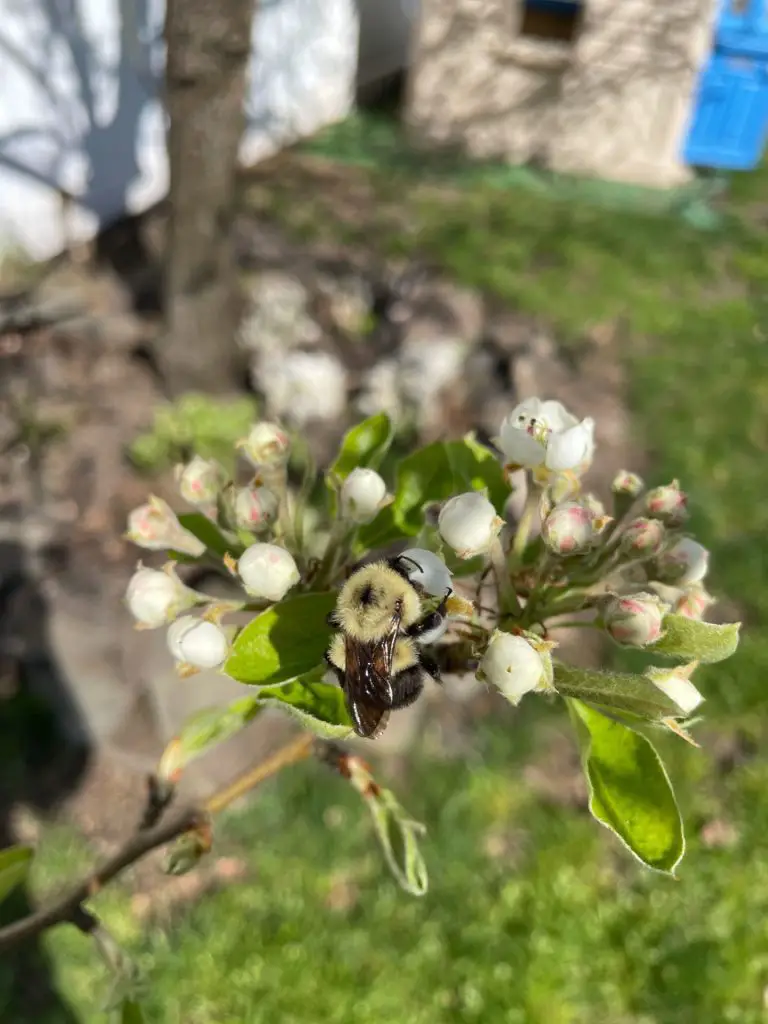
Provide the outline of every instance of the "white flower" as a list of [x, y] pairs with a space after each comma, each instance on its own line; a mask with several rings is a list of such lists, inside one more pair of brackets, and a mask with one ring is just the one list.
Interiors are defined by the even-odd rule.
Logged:
[[452, 590], [452, 576], [444, 561], [434, 553], [426, 549], [412, 548], [402, 552], [398, 557], [405, 560], [405, 566], [409, 579], [420, 587], [429, 595], [442, 597]]
[[290, 452], [290, 439], [284, 430], [276, 424], [269, 422], [263, 421], [255, 424], [251, 429], [247, 438], [237, 442], [237, 447], [241, 449], [250, 462], [257, 468], [265, 466], [269, 467], [283, 465], [287, 462]]
[[576, 553], [594, 544], [598, 539], [602, 531], [610, 521], [609, 517], [596, 515], [594, 511], [578, 501], [568, 501], [558, 505], [551, 511], [542, 524], [542, 536], [547, 546], [556, 554], [565, 555]]
[[636, 474], [626, 470], [621, 470], [614, 478], [610, 488], [614, 494], [618, 494], [627, 495], [633, 498], [638, 496], [644, 488], [645, 484], [641, 477]]
[[229, 641], [225, 632], [221, 627], [212, 622], [190, 616], [182, 616], [168, 628], [167, 639], [168, 650], [177, 662], [203, 669], [217, 668], [223, 664], [229, 654]]
[[170, 562], [164, 571], [153, 570], [140, 565], [129, 582], [125, 598], [127, 606], [140, 627], [155, 628], [173, 620], [180, 611], [191, 607], [203, 599], [196, 592], [182, 584]]
[[301, 350], [294, 350], [276, 354], [265, 362], [264, 372], [259, 374], [259, 386], [266, 396], [268, 406], [276, 416], [303, 427], [312, 420], [331, 421], [343, 413], [347, 405], [347, 372], [337, 357], [325, 351], [310, 352]]
[[662, 625], [664, 616], [670, 608], [655, 595], [643, 592], [609, 599], [603, 611], [603, 619], [607, 633], [618, 643], [629, 646], [643, 647], [658, 641], [662, 635]]
[[516, 635], [494, 630], [477, 672], [479, 678], [496, 686], [513, 705], [517, 705], [526, 693], [551, 688], [553, 675], [550, 650], [555, 645], [543, 641], [533, 634]]
[[151, 496], [148, 503], [133, 510], [129, 515], [126, 537], [142, 548], [150, 550], [172, 550], [198, 557], [206, 551], [205, 545], [189, 531], [182, 527], [178, 519], [168, 504], [158, 497]]
[[671, 484], [658, 487], [648, 492], [645, 498], [645, 509], [649, 515], [662, 521], [669, 526], [678, 526], [686, 521], [689, 514], [687, 508], [688, 496], [680, 489], [678, 481], [674, 480]]
[[566, 410], [560, 402], [531, 398], [518, 405], [502, 423], [499, 437], [496, 442], [509, 466], [533, 469], [542, 468], [555, 473], [571, 471], [579, 474], [585, 471], [590, 464], [594, 453], [594, 422], [590, 417], [580, 421]]
[[696, 541], [690, 538], [683, 538], [668, 551], [663, 553], [659, 559], [659, 575], [662, 580], [671, 582], [680, 587], [701, 582], [707, 574], [709, 561], [709, 551]]
[[222, 466], [214, 460], [207, 460], [199, 456], [195, 456], [190, 462], [176, 467], [176, 477], [182, 498], [190, 504], [197, 506], [209, 506], [215, 503], [218, 495], [226, 479], [226, 474]]
[[369, 468], [357, 467], [351, 471], [342, 484], [340, 495], [342, 511], [345, 518], [357, 523], [366, 523], [371, 521], [386, 502], [387, 494], [385, 481], [378, 473]]
[[294, 559], [288, 551], [276, 545], [267, 543], [257, 543], [247, 548], [240, 558], [238, 564], [238, 571], [246, 591], [250, 596], [279, 602], [284, 596], [301, 578]]
[[651, 681], [656, 686], [678, 705], [683, 715], [689, 715], [703, 702], [704, 698], [690, 680], [691, 675], [697, 666], [697, 662], [693, 662], [688, 665], [669, 669], [653, 668], [646, 669], [645, 674]]
[[234, 503], [234, 516], [237, 526], [243, 529], [259, 532], [268, 528], [277, 518], [279, 506], [278, 498], [272, 491], [265, 487], [243, 487], [236, 492]]
[[443, 540], [464, 560], [487, 552], [503, 524], [503, 520], [498, 517], [493, 506], [485, 496], [477, 492], [467, 492], [452, 498], [442, 507], [438, 519], [438, 529]]

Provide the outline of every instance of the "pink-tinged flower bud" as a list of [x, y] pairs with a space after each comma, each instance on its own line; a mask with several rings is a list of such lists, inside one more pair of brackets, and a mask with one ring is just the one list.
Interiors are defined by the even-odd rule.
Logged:
[[148, 503], [133, 510], [128, 517], [128, 530], [125, 536], [138, 546], [150, 550], [173, 550], [195, 557], [201, 556], [206, 550], [205, 545], [189, 531], [182, 527], [178, 519], [168, 504], [158, 497], [151, 496]]
[[622, 533], [621, 546], [625, 552], [638, 556], [650, 556], [656, 554], [661, 548], [665, 535], [665, 527], [660, 520], [641, 517], [631, 521]]
[[438, 519], [438, 529], [442, 538], [456, 553], [461, 559], [467, 559], [487, 552], [503, 526], [503, 520], [498, 517], [492, 504], [483, 494], [474, 491], [461, 494], [448, 500], [441, 510]]
[[688, 716], [705, 700], [690, 679], [692, 674], [698, 663], [693, 662], [686, 666], [679, 666], [669, 669], [653, 667], [646, 670], [645, 675], [656, 686], [678, 705], [682, 715]]
[[649, 516], [659, 519], [669, 526], [679, 526], [688, 519], [687, 502], [687, 495], [680, 490], [679, 483], [675, 480], [671, 484], [658, 487], [648, 492], [645, 498], [645, 510]]
[[139, 628], [156, 628], [172, 621], [181, 612], [204, 600], [196, 591], [185, 586], [174, 571], [172, 562], [161, 571], [139, 566], [129, 582], [126, 592], [125, 601]]
[[641, 592], [627, 596], [610, 598], [603, 609], [603, 619], [607, 633], [618, 643], [627, 646], [644, 647], [659, 640], [663, 632], [662, 625], [664, 616], [669, 609], [656, 595]]
[[218, 495], [226, 481], [226, 474], [222, 466], [214, 460], [208, 460], [196, 455], [188, 464], [176, 466], [176, 478], [181, 496], [184, 500], [193, 505], [206, 507], [215, 506]]
[[277, 496], [266, 487], [244, 487], [236, 491], [233, 504], [235, 523], [239, 528], [255, 532], [261, 532], [267, 530], [275, 521], [278, 515], [279, 503]]
[[349, 473], [342, 485], [340, 495], [342, 513], [345, 518], [355, 523], [363, 524], [371, 521], [387, 502], [387, 493], [385, 481], [378, 473], [369, 468], [357, 467]]
[[565, 555], [576, 553], [589, 547], [595, 543], [610, 519], [605, 516], [598, 516], [589, 508], [581, 502], [569, 501], [556, 506], [542, 523], [542, 536], [548, 548], [556, 554]]
[[551, 650], [555, 645], [531, 633], [517, 635], [495, 630], [491, 637], [478, 669], [477, 678], [496, 686], [513, 705], [517, 705], [527, 692], [551, 689], [553, 679]]
[[645, 487], [644, 481], [636, 474], [622, 469], [614, 478], [611, 487], [612, 492], [617, 495], [628, 495], [633, 498], [638, 496]]
[[271, 601], [280, 601], [291, 588], [299, 582], [300, 576], [296, 563], [290, 553], [285, 549], [277, 545], [265, 543], [257, 543], [247, 548], [238, 561], [238, 572], [246, 591], [250, 596]]
[[715, 603], [715, 598], [707, 592], [701, 584], [695, 583], [685, 588], [673, 607], [674, 613], [696, 620], [701, 620], [710, 606]]
[[662, 553], [659, 558], [657, 567], [659, 579], [663, 582], [672, 583], [680, 587], [701, 582], [707, 574], [709, 561], [709, 551], [696, 541], [690, 538], [683, 538], [669, 550]]
[[168, 629], [167, 638], [167, 645], [171, 654], [178, 663], [201, 669], [213, 669], [221, 666], [229, 655], [229, 640], [223, 629], [213, 622], [191, 616], [183, 616], [175, 621]]
[[237, 442], [237, 447], [241, 449], [249, 461], [257, 468], [282, 466], [287, 462], [290, 454], [290, 440], [286, 432], [280, 427], [273, 423], [262, 421], [252, 427], [247, 438]]

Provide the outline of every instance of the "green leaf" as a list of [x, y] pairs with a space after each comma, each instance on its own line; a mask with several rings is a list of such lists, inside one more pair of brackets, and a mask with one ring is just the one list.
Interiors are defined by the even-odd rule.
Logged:
[[732, 623], [720, 625], [694, 620], [677, 614], [668, 614], [663, 619], [664, 636], [646, 650], [686, 661], [696, 660], [707, 664], [725, 660], [735, 652], [738, 646], [741, 623]]
[[353, 728], [346, 706], [344, 695], [340, 687], [334, 684], [322, 682], [322, 670], [318, 669], [294, 681], [278, 686], [261, 688], [259, 692], [259, 701], [265, 705], [282, 708], [299, 719], [306, 727], [316, 734], [324, 738], [338, 738], [348, 736]]
[[144, 1024], [145, 1018], [139, 1003], [130, 998], [125, 998], [120, 1009], [120, 1024]]
[[325, 619], [335, 606], [337, 594], [333, 593], [317, 593], [297, 596], [272, 606], [254, 618], [236, 637], [230, 655], [222, 669], [226, 674], [243, 683], [265, 685], [280, 683], [297, 677], [311, 670], [321, 662], [328, 646], [331, 630]]
[[425, 504], [444, 500], [456, 493], [455, 479], [444, 442], [435, 442], [414, 452], [402, 460], [398, 468], [395, 498], [393, 508], [395, 522], [404, 533], [412, 536], [417, 534], [423, 525], [423, 508]]
[[489, 499], [499, 514], [502, 510], [512, 491], [504, 476], [501, 464], [492, 451], [478, 442], [472, 434], [468, 434], [460, 441], [447, 442], [446, 446], [448, 457], [456, 479], [462, 483], [461, 490], [487, 490]]
[[200, 513], [187, 513], [177, 516], [181, 525], [206, 545], [207, 549], [220, 557], [228, 553], [236, 558], [243, 552], [243, 545], [236, 539], [228, 539], [215, 523]]
[[575, 698], [634, 714], [646, 720], [656, 721], [669, 717], [680, 717], [680, 708], [646, 677], [634, 674], [585, 670], [556, 662], [554, 666], [554, 687], [561, 696]]
[[403, 530], [395, 523], [394, 511], [392, 505], [386, 505], [372, 521], [359, 527], [356, 535], [355, 548], [356, 552], [361, 555], [376, 548], [385, 546], [403, 537]]
[[364, 420], [347, 431], [342, 441], [338, 455], [328, 471], [327, 479], [330, 483], [335, 480], [342, 481], [357, 467], [364, 467], [378, 469], [391, 443], [394, 433], [391, 421], [385, 413], [379, 413]]
[[173, 779], [192, 761], [226, 740], [250, 723], [261, 710], [258, 695], [240, 698], [223, 707], [207, 708], [193, 715], [186, 720], [178, 736], [168, 745], [161, 758], [157, 775], [162, 779]]
[[685, 845], [681, 816], [667, 774], [657, 753], [649, 740], [624, 724], [611, 720], [577, 699], [569, 702], [583, 746], [583, 760], [590, 790], [590, 811], [597, 820], [612, 831], [642, 863], [659, 872], [672, 873], [684, 855]]
[[394, 520], [403, 532], [412, 536], [417, 534], [423, 526], [423, 509], [426, 504], [441, 501], [468, 490], [487, 490], [489, 498], [499, 512], [511, 492], [504, 480], [502, 468], [492, 453], [468, 435], [461, 441], [433, 443], [416, 451], [401, 461], [398, 469], [395, 499], [393, 504]]
[[30, 846], [16, 845], [0, 851], [0, 902], [5, 899], [10, 892], [25, 881], [29, 871], [34, 854], [34, 850]]

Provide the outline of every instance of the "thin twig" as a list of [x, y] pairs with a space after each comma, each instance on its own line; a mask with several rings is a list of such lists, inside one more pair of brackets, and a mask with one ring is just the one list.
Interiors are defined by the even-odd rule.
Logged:
[[112, 857], [56, 902], [17, 921], [0, 930], [0, 952], [23, 940], [33, 938], [44, 930], [61, 923], [77, 921], [81, 904], [98, 893], [105, 885], [150, 851], [189, 831], [204, 822], [206, 816], [198, 807], [183, 807], [153, 828], [138, 832]]
[[313, 750], [314, 736], [304, 733], [208, 800], [203, 806], [185, 806], [168, 815], [164, 820], [147, 827], [145, 823], [156, 813], [161, 813], [167, 805], [157, 799], [155, 788], [151, 782], [148, 805], [138, 829], [117, 853], [57, 901], [0, 930], [0, 953], [19, 942], [33, 938], [43, 931], [61, 923], [72, 923], [82, 931], [90, 933], [99, 922], [82, 904], [94, 896], [109, 882], [151, 851], [193, 830], [205, 827], [211, 814], [221, 810], [282, 768], [306, 758]]
[[206, 802], [205, 809], [208, 814], [217, 813], [269, 777], [275, 774], [284, 767], [304, 759], [309, 756], [312, 751], [314, 740], [312, 734], [306, 733], [293, 742], [287, 745], [249, 771], [244, 774], [223, 790], [217, 793]]

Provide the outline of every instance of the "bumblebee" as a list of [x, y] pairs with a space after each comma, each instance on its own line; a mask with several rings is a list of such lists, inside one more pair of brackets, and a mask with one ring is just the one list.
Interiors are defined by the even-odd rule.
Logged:
[[403, 708], [414, 702], [423, 690], [425, 672], [439, 682], [439, 670], [435, 661], [421, 648], [439, 638], [447, 627], [447, 593], [434, 611], [424, 611], [423, 592], [409, 577], [409, 572], [420, 567], [412, 560], [403, 556], [365, 565], [353, 571], [340, 590], [335, 608], [328, 621], [337, 631], [332, 638], [326, 658], [345, 694], [347, 705], [356, 733], [362, 737], [373, 738], [385, 729], [391, 710]]

